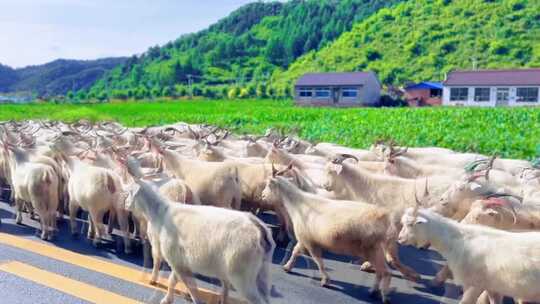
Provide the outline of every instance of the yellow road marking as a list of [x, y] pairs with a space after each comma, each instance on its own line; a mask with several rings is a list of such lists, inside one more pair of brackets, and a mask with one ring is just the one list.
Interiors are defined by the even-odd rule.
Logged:
[[141, 303], [120, 295], [71, 279], [67, 278], [57, 274], [42, 270], [38, 268], [19, 262], [14, 261], [6, 263], [0, 265], [0, 270], [37, 283], [44, 286], [51, 288], [89, 302], [100, 304], [107, 304], [111, 303], [120, 304], [135, 304]]
[[[67, 250], [32, 240], [14, 236], [4, 233], [0, 233], [0, 243], [6, 245], [34, 253], [43, 256], [93, 271], [101, 273], [127, 282], [162, 291], [167, 287], [167, 279], [160, 277], [156, 286], [149, 284], [149, 274], [140, 271], [136, 269], [80, 254]], [[219, 303], [220, 297], [216, 292], [199, 287], [198, 292], [202, 300], [209, 304], [215, 304]], [[177, 294], [184, 296], [188, 295], [187, 287], [179, 281], [175, 290]], [[244, 302], [230, 297], [229, 303], [235, 304]]]

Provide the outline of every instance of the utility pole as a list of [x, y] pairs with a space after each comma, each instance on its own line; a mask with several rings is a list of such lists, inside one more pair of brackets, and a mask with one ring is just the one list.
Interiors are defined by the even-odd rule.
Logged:
[[471, 58], [472, 64], [472, 68], [473, 70], [477, 70], [478, 58], [477, 60], [476, 56], [472, 56]]
[[109, 79], [105, 79], [105, 86], [106, 96], [107, 102], [111, 101], [109, 99], [110, 92], [109, 87]]
[[187, 75], [188, 79], [188, 85], [189, 95], [190, 95], [189, 99], [192, 99], [193, 97], [193, 75], [189, 74]]

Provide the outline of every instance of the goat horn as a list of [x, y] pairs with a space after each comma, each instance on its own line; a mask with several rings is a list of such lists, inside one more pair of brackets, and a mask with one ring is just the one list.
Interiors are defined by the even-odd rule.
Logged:
[[508, 197], [514, 198], [516, 199], [522, 203], [524, 198], [516, 195], [505, 193], [493, 193], [489, 195], [488, 194], [487, 198], [491, 198]]
[[255, 143], [257, 141], [251, 136], [247, 136], [247, 135], [243, 137], [242, 138], [242, 139], [247, 141], [251, 143]]
[[467, 178], [467, 181], [470, 182], [475, 181], [477, 179], [481, 177], [485, 177], [487, 180], [487, 174], [484, 172], [483, 174], [482, 171], [478, 171], [476, 172], [475, 172]]
[[497, 154], [494, 154], [489, 160], [486, 170], [485, 177], [486, 175], [486, 180], [489, 180], [489, 173], [493, 168], [494, 163], [497, 157], [498, 157]]
[[194, 131], [190, 126], [189, 124], [187, 127], [189, 131], [192, 135], [194, 138], [194, 139], [198, 140], [202, 137]]
[[421, 201], [418, 198], [417, 194], [416, 179], [415, 182], [414, 187], [414, 191], [415, 205], [413, 211], [413, 216], [418, 216], [418, 212], [421, 205]]
[[356, 160], [358, 163], [359, 159], [355, 156], [350, 154], [340, 154], [332, 160], [332, 163], [337, 164], [342, 164], [346, 159], [350, 158]]
[[293, 169], [294, 163], [291, 161], [288, 166], [284, 169], [277, 172], [276, 175], [277, 176], [281, 176], [287, 172]]
[[481, 160], [477, 160], [473, 161], [465, 166], [465, 168], [464, 168], [466, 172], [472, 172], [476, 171], [476, 169], [480, 164], [484, 164], [484, 163], [488, 162], [488, 159], [479, 159]]
[[279, 171], [275, 168], [274, 163], [273, 161], [272, 163], [272, 177], [276, 177], [278, 172]]
[[396, 157], [399, 156], [403, 155], [408, 152], [408, 147], [404, 147], [406, 148], [402, 148], [396, 152], [394, 156]]

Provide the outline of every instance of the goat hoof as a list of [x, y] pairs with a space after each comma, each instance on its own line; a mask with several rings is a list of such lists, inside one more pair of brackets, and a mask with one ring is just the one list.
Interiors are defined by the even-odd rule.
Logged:
[[160, 304], [171, 304], [172, 302], [172, 300], [168, 298], [165, 298], [161, 300]]
[[150, 280], [149, 283], [150, 285], [155, 286], [157, 285], [157, 281], [153, 280]]
[[380, 295], [379, 290], [375, 289], [370, 289], [369, 293], [369, 297], [372, 298], [376, 298]]
[[408, 274], [410, 275], [405, 275], [405, 278], [409, 280], [414, 282], [418, 282], [421, 281], [421, 276], [418, 274]]
[[373, 266], [372, 266], [370, 262], [366, 262], [361, 265], [360, 270], [366, 272], [374, 272]]
[[320, 283], [320, 286], [323, 287], [329, 287], [329, 280], [327, 279], [322, 279]]
[[429, 284], [429, 286], [436, 288], [442, 286], [444, 282], [441, 281], [437, 279], [434, 279], [430, 280], [428, 284]]
[[291, 268], [293, 267], [287, 266], [283, 266], [283, 270], [287, 273], [290, 273], [291, 272]]

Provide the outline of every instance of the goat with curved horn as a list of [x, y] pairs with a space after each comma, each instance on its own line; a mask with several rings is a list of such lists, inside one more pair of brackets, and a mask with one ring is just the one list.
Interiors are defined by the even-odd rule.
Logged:
[[337, 156], [332, 160], [332, 163], [337, 164], [341, 164], [347, 159], [353, 159], [358, 162], [359, 160], [356, 156], [349, 154], [341, 154]]

